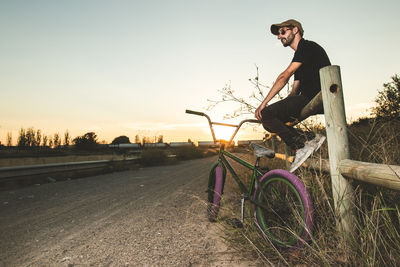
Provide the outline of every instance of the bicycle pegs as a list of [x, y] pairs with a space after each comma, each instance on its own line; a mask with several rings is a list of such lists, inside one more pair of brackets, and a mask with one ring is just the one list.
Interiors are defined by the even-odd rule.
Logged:
[[263, 142], [265, 142], [271, 139], [272, 137], [278, 135], [275, 133], [266, 133], [263, 139]]

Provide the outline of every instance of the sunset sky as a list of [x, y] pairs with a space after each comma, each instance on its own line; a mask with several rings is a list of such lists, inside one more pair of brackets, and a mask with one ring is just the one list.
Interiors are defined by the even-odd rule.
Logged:
[[[348, 120], [354, 120], [367, 112], [383, 83], [389, 82], [394, 74], [400, 74], [399, 34], [400, 22], [398, 15], [400, 4], [399, 0], [365, 1], [298, 1], [180, 0], [114, 1], [92, 0], [0, 0], [0, 90], [1, 94], [0, 115], [0, 141], [5, 144], [7, 132], [12, 132], [14, 144], [20, 127], [40, 129], [47, 135], [69, 131], [72, 138], [94, 130], [100, 139], [109, 142], [119, 135], [126, 135], [133, 141], [136, 134], [143, 136], [163, 135], [165, 141], [210, 140], [206, 119], [185, 114], [185, 109], [204, 111], [209, 104], [206, 99], [219, 99], [218, 90], [229, 83], [239, 96], [248, 97], [254, 88], [247, 79], [254, 77], [258, 65], [261, 82], [271, 85], [279, 73], [287, 67], [295, 52], [289, 48], [284, 48], [269, 31], [270, 25], [291, 18], [299, 20], [305, 29], [304, 38], [315, 41], [325, 48], [333, 65], [340, 65]], [[223, 105], [209, 113], [218, 121], [235, 107]], [[250, 134], [242, 138], [254, 137]]]

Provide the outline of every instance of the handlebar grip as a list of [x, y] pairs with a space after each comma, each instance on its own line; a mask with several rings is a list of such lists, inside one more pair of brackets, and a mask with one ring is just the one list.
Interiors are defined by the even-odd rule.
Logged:
[[205, 116], [205, 114], [201, 112], [189, 110], [186, 110], [186, 113], [195, 115], [204, 116]]

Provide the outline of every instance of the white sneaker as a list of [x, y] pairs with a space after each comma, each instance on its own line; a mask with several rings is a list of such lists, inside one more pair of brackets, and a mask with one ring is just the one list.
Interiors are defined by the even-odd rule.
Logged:
[[325, 141], [326, 137], [322, 135], [318, 134], [316, 134], [315, 138], [311, 140], [304, 143], [304, 147], [300, 149], [297, 149], [296, 152], [294, 160], [290, 168], [290, 172], [294, 172], [297, 168], [301, 166], [304, 161], [308, 159], [311, 154], [315, 151], [319, 149], [323, 142]]

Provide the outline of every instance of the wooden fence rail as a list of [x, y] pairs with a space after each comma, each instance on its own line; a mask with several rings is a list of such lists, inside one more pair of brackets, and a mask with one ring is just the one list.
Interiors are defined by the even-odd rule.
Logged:
[[400, 166], [392, 165], [377, 164], [351, 160], [342, 160], [339, 165], [339, 170], [341, 174], [345, 177], [354, 179], [365, 182], [384, 187], [400, 191]]
[[[394, 190], [400, 191], [400, 166], [394, 165], [390, 165], [371, 163], [364, 162], [346, 159], [339, 162], [339, 171], [345, 178], [352, 179], [364, 182], [383, 187]], [[327, 173], [330, 173], [330, 163], [328, 159], [308, 159], [303, 163], [302, 167], [308, 168], [320, 171]], [[291, 163], [293, 161], [293, 157], [288, 157], [284, 154], [276, 153], [274, 157], [282, 160], [286, 160]]]
[[[321, 113], [321, 107], [323, 106], [327, 136], [329, 160], [315, 160], [309, 159], [302, 165], [309, 167], [329, 172], [332, 179], [332, 190], [335, 207], [339, 220], [337, 225], [340, 231], [346, 236], [350, 234], [353, 228], [352, 212], [353, 214], [354, 196], [353, 189], [348, 179], [353, 179], [372, 184], [400, 191], [400, 166], [371, 163], [356, 161], [350, 159], [345, 110], [344, 105], [343, 90], [339, 66], [328, 66], [320, 69], [321, 85], [321, 91], [301, 112], [299, 119], [300, 121], [312, 115]], [[276, 154], [276, 158], [285, 159], [292, 162], [292, 157], [282, 154]]]

